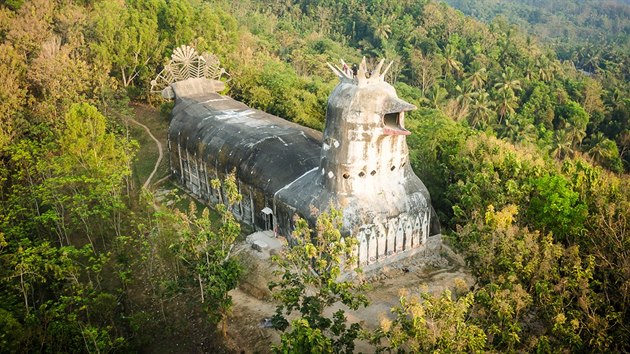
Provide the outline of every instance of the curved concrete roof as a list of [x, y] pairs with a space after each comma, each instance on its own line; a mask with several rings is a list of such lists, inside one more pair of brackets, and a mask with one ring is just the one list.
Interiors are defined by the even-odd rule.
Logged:
[[169, 140], [178, 141], [191, 154], [211, 165], [218, 171], [230, 172], [234, 167], [242, 182], [255, 186], [272, 195], [301, 176], [319, 165], [322, 135], [319, 131], [304, 127], [258, 110], [250, 108], [242, 103], [215, 93], [202, 93], [203, 90], [191, 89], [189, 83], [181, 82], [173, 85], [177, 99], [177, 103], [172, 113], [172, 119], [169, 129]]

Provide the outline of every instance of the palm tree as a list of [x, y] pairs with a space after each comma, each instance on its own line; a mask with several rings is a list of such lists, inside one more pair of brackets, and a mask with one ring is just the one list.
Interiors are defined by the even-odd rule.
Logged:
[[518, 99], [516, 96], [515, 91], [521, 91], [521, 81], [515, 78], [514, 69], [509, 66], [501, 75], [501, 79], [495, 83], [494, 87], [496, 90], [497, 107], [499, 116], [500, 118], [499, 123], [508, 115], [515, 113], [515, 110], [518, 106]]
[[581, 56], [580, 65], [583, 69], [589, 72], [594, 73], [600, 69], [600, 65], [602, 60], [602, 50], [599, 46], [595, 46], [590, 43], [580, 51]]
[[625, 98], [623, 91], [616, 87], [609, 94], [606, 101], [611, 108], [612, 110], [616, 110], [623, 109], [625, 105], [629, 104], [630, 102], [630, 98]]
[[448, 94], [446, 90], [438, 85], [434, 85], [428, 92], [427, 97], [431, 104], [431, 106], [439, 110]]
[[479, 124], [483, 127], [490, 123], [490, 119], [492, 116], [492, 104], [489, 100], [489, 94], [484, 91], [479, 91], [474, 93], [473, 101], [470, 107], [470, 115], [469, 117], [471, 126], [474, 128]]
[[607, 157], [606, 152], [606, 143], [605, 141], [609, 139], [607, 139], [602, 132], [599, 132], [595, 135], [590, 137], [589, 144], [591, 147], [588, 153], [592, 158], [601, 163]]
[[500, 118], [499, 123], [508, 115], [514, 114], [516, 109], [518, 105], [518, 100], [514, 93], [512, 89], [508, 87], [503, 87], [497, 90], [497, 112]]
[[518, 136], [520, 132], [520, 125], [519, 125], [517, 120], [515, 119], [510, 119], [506, 118], [504, 124], [503, 132], [502, 136], [509, 139], [513, 141], [516, 141]]
[[535, 141], [537, 136], [538, 131], [534, 125], [530, 123], [528, 123], [523, 126], [521, 126], [520, 131], [518, 135], [515, 140], [516, 141], [520, 142], [527, 141]]
[[554, 144], [554, 148], [551, 155], [558, 159], [561, 159], [568, 155], [573, 153], [573, 143], [571, 139], [567, 135], [566, 131], [562, 130], [556, 132], [555, 140]]
[[484, 69], [483, 67], [476, 70], [468, 76], [468, 81], [472, 87], [476, 90], [481, 90], [484, 86], [487, 80], [488, 76], [485, 67]]
[[451, 45], [447, 45], [444, 54], [444, 60], [445, 58], [444, 67], [444, 74], [445, 80], [448, 74], [453, 74], [458, 77], [462, 70], [462, 63], [457, 60], [456, 53], [455, 49]]
[[552, 60], [545, 56], [544, 56], [536, 60], [536, 64], [538, 76], [541, 81], [548, 82], [552, 81], [554, 78], [554, 65], [552, 65]]
[[501, 74], [501, 78], [496, 84], [495, 82], [494, 88], [500, 91], [502, 90], [521, 91], [521, 84], [520, 80], [516, 79], [515, 76], [514, 69], [508, 66], [505, 71]]
[[382, 44], [388, 39], [390, 34], [392, 33], [392, 29], [390, 24], [393, 20], [393, 17], [385, 18], [381, 17], [373, 26], [374, 37], [378, 39]]
[[[537, 72], [536, 67], [536, 66], [531, 60], [527, 60], [527, 62], [524, 69], [524, 77], [529, 81], [535, 80]], [[536, 64], [538, 61], [538, 59], [536, 59]]]
[[389, 36], [391, 33], [391, 27], [388, 23], [382, 22], [375, 27], [374, 32], [376, 37], [383, 41], [389, 38]]
[[456, 86], [456, 90], [458, 94], [456, 98], [456, 101], [458, 105], [459, 110], [462, 111], [467, 110], [469, 105], [473, 101], [474, 93], [470, 85], [465, 84], [462, 86]]
[[572, 147], [581, 146], [582, 141], [586, 135], [585, 127], [580, 127], [579, 125], [566, 122], [565, 125], [565, 130], [567, 138], [569, 138], [572, 144]]

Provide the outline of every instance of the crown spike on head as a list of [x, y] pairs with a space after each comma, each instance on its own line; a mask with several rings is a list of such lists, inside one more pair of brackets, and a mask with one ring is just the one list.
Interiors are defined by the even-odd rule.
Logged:
[[369, 76], [367, 66], [366, 57], [364, 56], [358, 68], [355, 80], [358, 85], [361, 86], [365, 85], [369, 83]]
[[367, 67], [366, 60], [365, 56], [364, 56], [358, 68], [357, 74], [357, 78], [360, 80], [361, 80], [367, 77]]
[[334, 74], [340, 78], [342, 78], [344, 76], [339, 68], [338, 68], [334, 65], [327, 62], [328, 67], [332, 70]]
[[350, 72], [348, 67], [346, 63], [342, 60], [341, 61], [343, 69], [340, 68], [333, 64], [331, 64], [327, 62], [328, 67], [333, 71], [333, 73], [341, 79], [352, 79], [352, 73]]
[[385, 76], [389, 70], [393, 63], [393, 61], [391, 61], [385, 69], [380, 76], [383, 81], [385, 80]]
[[340, 60], [342, 68], [328, 62], [326, 63], [336, 76], [343, 80], [351, 80], [356, 84], [360, 86], [385, 81], [385, 76], [393, 63], [393, 61], [389, 63], [385, 70], [381, 73], [381, 70], [386, 59], [381, 59], [374, 70], [369, 70], [366, 57], [364, 56], [356, 71], [356, 75], [343, 59]]
[[372, 75], [376, 76], [380, 76], [380, 72], [384, 63], [385, 59], [381, 59], [378, 64], [377, 66], [373, 71]]

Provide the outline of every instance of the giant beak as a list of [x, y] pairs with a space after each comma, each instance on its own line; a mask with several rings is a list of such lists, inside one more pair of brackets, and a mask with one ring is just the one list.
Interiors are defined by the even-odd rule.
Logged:
[[385, 106], [383, 118], [383, 124], [384, 126], [383, 131], [385, 135], [410, 135], [411, 133], [404, 128], [404, 112], [408, 111], [415, 110], [417, 107], [397, 97], [394, 97], [389, 99]]

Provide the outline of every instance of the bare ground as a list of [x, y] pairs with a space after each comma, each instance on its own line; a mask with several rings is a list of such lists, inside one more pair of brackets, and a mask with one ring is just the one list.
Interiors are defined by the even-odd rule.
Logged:
[[[360, 280], [368, 284], [369, 289], [366, 294], [371, 305], [353, 312], [339, 303], [326, 311], [329, 315], [340, 308], [345, 309], [349, 323], [359, 322], [369, 329], [376, 329], [383, 318], [391, 317], [390, 309], [399, 304], [401, 290], [405, 289], [408, 294], [427, 292], [439, 295], [443, 290], [461, 287], [472, 287], [475, 279], [464, 269], [461, 259], [444, 245], [438, 259], [434, 259], [433, 264], [426, 264], [426, 259], [414, 257], [391, 264], [380, 270], [363, 275]], [[261, 327], [261, 322], [275, 313], [276, 305], [271, 298], [269, 291], [265, 286], [272, 277], [270, 260], [257, 257], [256, 251], [250, 250], [248, 246], [242, 246], [247, 248], [243, 257], [246, 269], [251, 271], [244, 275], [244, 280], [241, 285], [230, 293], [234, 302], [234, 309], [229, 324], [227, 345], [236, 352], [253, 353], [270, 353], [270, 345], [279, 343], [280, 335], [276, 330]], [[358, 342], [356, 352], [368, 353], [374, 350], [366, 342]]]

